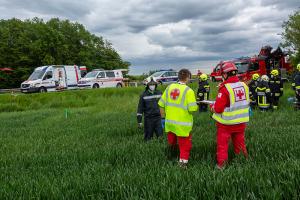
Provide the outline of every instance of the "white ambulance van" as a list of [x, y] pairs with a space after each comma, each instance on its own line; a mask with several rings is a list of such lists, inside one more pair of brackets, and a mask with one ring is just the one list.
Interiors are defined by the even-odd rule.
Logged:
[[81, 77], [81, 72], [79, 67], [75, 65], [68, 66], [66, 65], [51, 65], [49, 66], [43, 66], [35, 68], [34, 72], [32, 73], [28, 79], [21, 84], [21, 92], [26, 93], [40, 92], [43, 93], [43, 92], [58, 91], [68, 89], [77, 89], [78, 87], [78, 81]]
[[88, 73], [82, 78], [79, 80], [78, 85], [79, 88], [102, 88], [115, 87], [119, 87], [119, 88], [124, 86], [124, 80], [122, 72], [122, 70], [108, 70], [100, 69], [96, 69]]

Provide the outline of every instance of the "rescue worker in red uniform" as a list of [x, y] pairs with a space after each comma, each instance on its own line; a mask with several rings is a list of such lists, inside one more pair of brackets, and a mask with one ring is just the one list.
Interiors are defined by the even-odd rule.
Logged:
[[271, 75], [269, 81], [269, 85], [271, 92], [271, 99], [272, 107], [275, 111], [278, 107], [279, 99], [282, 95], [283, 93], [283, 82], [280, 76], [279, 75], [279, 71], [277, 69], [273, 69], [271, 72]]
[[242, 152], [247, 159], [248, 155], [245, 143], [245, 135], [246, 123], [249, 122], [249, 90], [248, 86], [244, 83], [239, 81], [237, 74], [238, 70], [234, 63], [230, 62], [226, 62], [221, 66], [221, 70], [223, 81], [219, 86], [219, 91], [215, 103], [211, 106], [211, 110], [213, 114], [212, 118], [216, 120], [217, 132], [217, 167], [221, 170], [224, 166], [228, 158], [228, 144], [231, 137], [232, 140], [235, 154], [239, 154], [242, 150]]

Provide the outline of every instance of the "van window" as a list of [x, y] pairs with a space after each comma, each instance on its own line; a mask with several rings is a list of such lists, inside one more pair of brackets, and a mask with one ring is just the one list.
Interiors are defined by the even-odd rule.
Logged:
[[168, 77], [169, 76], [169, 72], [164, 72], [166, 73], [163, 73], [161, 77]]
[[97, 77], [98, 78], [105, 78], [105, 73], [103, 72], [99, 72], [99, 73]]
[[43, 80], [51, 79], [52, 77], [52, 71], [48, 71], [45, 75]]
[[170, 76], [177, 76], [177, 73], [175, 72], [169, 72], [170, 74]]
[[215, 67], [215, 72], [218, 72], [220, 69], [220, 65], [217, 65], [216, 69]]
[[115, 76], [114, 72], [106, 72], [106, 76], [109, 78], [111, 78], [115, 77]]

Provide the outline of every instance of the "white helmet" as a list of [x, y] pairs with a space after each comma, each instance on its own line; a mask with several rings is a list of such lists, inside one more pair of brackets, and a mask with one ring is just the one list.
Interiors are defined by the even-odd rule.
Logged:
[[265, 82], [269, 81], [269, 77], [266, 75], [262, 75], [261, 78], [262, 81], [267, 81]]

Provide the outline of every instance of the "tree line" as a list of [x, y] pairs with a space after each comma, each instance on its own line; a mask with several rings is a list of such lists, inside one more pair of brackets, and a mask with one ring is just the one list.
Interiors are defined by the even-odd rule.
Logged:
[[0, 88], [15, 87], [19, 87], [20, 83], [26, 79], [35, 67], [46, 65], [59, 65], [63, 64], [68, 65], [86, 65], [88, 69], [101, 68], [107, 69], [126, 68], [131, 64], [123, 60], [113, 47], [111, 43], [101, 37], [92, 34], [81, 24], [67, 20], [61, 20], [57, 18], [53, 18], [47, 21], [37, 18], [29, 19], [24, 21], [15, 18], [7, 20], [0, 20], [0, 68], [12, 68], [13, 72], [6, 74], [0, 71]]

